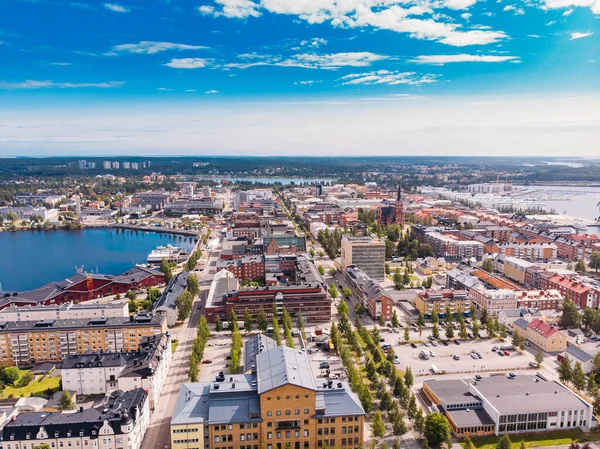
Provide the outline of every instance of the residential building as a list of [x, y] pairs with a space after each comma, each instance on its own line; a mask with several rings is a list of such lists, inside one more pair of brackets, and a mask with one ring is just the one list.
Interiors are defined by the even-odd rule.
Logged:
[[172, 356], [171, 347], [171, 340], [169, 334], [159, 334], [143, 338], [137, 350], [132, 352], [99, 352], [68, 356], [62, 363], [60, 370], [63, 390], [75, 391], [79, 395], [104, 395], [118, 390], [127, 391], [143, 388], [148, 394], [150, 403], [150, 409], [154, 409], [159, 400], [161, 391], [168, 374]]
[[103, 449], [142, 449], [142, 441], [150, 420], [150, 413], [148, 395], [142, 388], [127, 392], [115, 392], [107, 402], [96, 408], [83, 409], [73, 412], [34, 412], [22, 413], [6, 424], [2, 432], [2, 449], [23, 449], [46, 444], [51, 448], [86, 448], [97, 447]]
[[266, 235], [262, 238], [262, 242], [265, 254], [271, 255], [272, 254], [282, 254], [291, 253], [306, 252], [306, 238], [303, 236], [299, 236], [292, 232], [291, 233], [275, 234]]
[[515, 281], [521, 285], [525, 284], [526, 273], [534, 264], [525, 260], [515, 257], [507, 256], [503, 257], [504, 255], [502, 254], [497, 257], [500, 259], [496, 262], [501, 262], [502, 268], [501, 272], [508, 278]]
[[253, 343], [258, 351], [251, 357], [252, 363], [246, 374], [218, 377], [214, 383], [186, 383], [181, 388], [171, 422], [171, 449], [181, 449], [193, 447], [211, 449], [230, 447], [238, 449], [280, 449], [289, 444], [291, 448], [305, 449], [329, 447], [360, 448], [364, 443], [364, 423], [365, 413], [357, 396], [346, 383], [330, 381], [317, 386], [306, 353], [283, 346], [264, 344], [259, 347]]
[[478, 310], [487, 310], [488, 314], [495, 316], [497, 316], [501, 310], [513, 309], [517, 308], [517, 301], [520, 295], [520, 293], [514, 290], [506, 289], [497, 290], [489, 289], [482, 286], [471, 289], [469, 292], [469, 297]]
[[349, 266], [344, 273], [350, 287], [353, 293], [365, 309], [373, 319], [378, 320], [381, 315], [385, 321], [391, 321], [393, 314], [393, 301], [391, 297], [382, 287], [378, 282], [372, 279], [356, 266]]
[[556, 259], [558, 255], [558, 247], [553, 243], [526, 243], [502, 242], [499, 245], [501, 252], [506, 254], [507, 256], [511, 256], [531, 261], [544, 262]]
[[109, 170], [111, 167], [111, 162], [109, 161], [103, 161], [103, 167], [105, 170]]
[[175, 326], [178, 319], [178, 311], [176, 303], [177, 297], [187, 289], [187, 282], [190, 272], [182, 271], [170, 281], [168, 285], [162, 293], [160, 297], [154, 304], [153, 309], [155, 313], [160, 313], [166, 315], [167, 325], [170, 326]]
[[123, 169], [130, 169], [131, 167], [131, 163], [129, 162], [123, 162]]
[[222, 209], [221, 205], [212, 200], [204, 200], [200, 201], [192, 200], [187, 200], [183, 201], [174, 201], [164, 206], [163, 210], [166, 215], [173, 216], [179, 216], [192, 214], [209, 215], [219, 215]]
[[36, 217], [41, 219], [43, 221], [58, 222], [58, 209], [47, 209], [44, 207], [35, 207], [29, 206], [15, 207], [7, 206], [5, 207], [0, 207], [0, 216], [7, 220], [9, 214], [13, 213], [17, 215], [19, 219], [26, 219], [30, 220]]
[[111, 164], [111, 168], [114, 169], [119, 169], [120, 167], [120, 163], [117, 161], [112, 161]]
[[17, 194], [13, 195], [13, 202], [22, 205], [38, 205], [49, 204], [53, 207], [62, 200], [66, 198], [65, 195], [54, 194], [46, 193], [34, 194], [36, 193], [24, 193], [22, 194]]
[[361, 269], [364, 273], [374, 280], [381, 281], [385, 279], [385, 241], [368, 237], [351, 237], [343, 234], [341, 244], [341, 264], [343, 271], [349, 267], [354, 265]]
[[512, 185], [504, 183], [482, 183], [480, 184], [471, 184], [467, 186], [467, 190], [471, 193], [488, 194], [502, 194], [507, 191], [512, 191]]
[[265, 277], [265, 257], [260, 255], [248, 255], [241, 258], [242, 259], [228, 260], [218, 260], [216, 264], [216, 272], [225, 269], [231, 272], [242, 282], [249, 281], [264, 281]]
[[142, 313], [126, 318], [114, 318], [100, 317], [85, 319], [77, 319], [59, 320], [53, 319], [34, 321], [0, 322], [0, 364], [11, 364], [28, 365], [43, 362], [59, 362], [69, 355], [82, 354], [88, 351], [112, 351], [117, 352], [137, 350], [143, 338], [167, 332], [166, 321], [162, 315], [153, 315], [149, 313]]
[[584, 309], [588, 307], [596, 309], [600, 306], [600, 286], [585, 281], [580, 277], [572, 277], [550, 273], [545, 273], [540, 275], [539, 284], [539, 289], [556, 289], [564, 296], [568, 296], [579, 308]]
[[485, 435], [501, 435], [506, 434], [592, 428], [597, 427], [597, 421], [593, 414], [593, 406], [581, 397], [557, 381], [552, 381], [541, 375], [500, 375], [452, 380], [426, 380], [423, 384], [423, 391], [437, 409], [447, 417], [453, 433], [458, 437], [469, 437]]
[[518, 333], [527, 340], [539, 347], [542, 350], [546, 352], [562, 352], [566, 350], [567, 344], [567, 335], [563, 332], [558, 330], [552, 326], [538, 319], [535, 319], [529, 322], [523, 319], [515, 320], [513, 330]]
[[116, 276], [90, 273], [78, 273], [62, 281], [49, 283], [37, 289], [23, 292], [7, 293], [0, 299], [0, 310], [13, 305], [20, 306], [53, 305], [76, 301], [81, 302], [118, 294], [124, 295], [128, 291], [145, 290], [149, 287], [164, 284], [164, 276], [162, 272], [145, 267], [137, 266], [124, 273]]
[[174, 196], [173, 194], [168, 192], [162, 191], [155, 191], [153, 192], [136, 193], [132, 198], [132, 205], [142, 207], [153, 210], [162, 210], [166, 205], [170, 203]]
[[448, 260], [460, 260], [473, 258], [477, 260], [482, 260], [484, 253], [484, 246], [481, 242], [473, 240], [460, 240], [454, 236], [445, 234], [435, 231], [425, 232], [424, 239], [424, 243], [431, 245], [434, 253], [438, 257], [443, 257]]
[[423, 314], [426, 319], [430, 319], [434, 310], [440, 318], [446, 318], [447, 307], [449, 307], [453, 316], [460, 314], [466, 316], [470, 316], [470, 308], [471, 304], [468, 292], [464, 290], [440, 289], [430, 289], [419, 293], [416, 299], [415, 306], [419, 312]]
[[552, 310], [557, 310], [561, 309], [564, 301], [564, 298], [558, 290], [527, 290], [521, 292], [517, 300], [517, 307], [525, 309]]
[[328, 296], [326, 284], [313, 263], [303, 256], [296, 256], [294, 277], [286, 281], [271, 283], [264, 287], [254, 287], [240, 288], [239, 283], [235, 276], [227, 270], [221, 270], [215, 275], [209, 291], [205, 311], [205, 315], [208, 321], [214, 323], [217, 316], [226, 321], [234, 310], [239, 318], [244, 315], [245, 309], [249, 310], [255, 320], [262, 309], [270, 319], [275, 309], [280, 317], [284, 307], [294, 318], [301, 314], [305, 322], [314, 323], [331, 322], [331, 301]]
[[103, 304], [95, 303], [79, 303], [67, 302], [62, 304], [41, 306], [30, 306], [30, 305], [19, 307], [13, 304], [6, 308], [0, 311], [0, 322], [33, 321], [57, 319], [57, 320], [82, 319], [86, 319], [99, 317], [116, 318], [129, 318], [128, 303], [125, 301], [115, 301]]
[[454, 268], [447, 271], [446, 282], [446, 287], [449, 288], [459, 290], [465, 290], [469, 291], [474, 287], [482, 285], [480, 281], [477, 277], [473, 276], [469, 273], [458, 268]]

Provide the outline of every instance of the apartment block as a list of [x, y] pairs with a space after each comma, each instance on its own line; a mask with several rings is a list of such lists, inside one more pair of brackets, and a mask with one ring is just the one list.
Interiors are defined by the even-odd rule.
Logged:
[[497, 316], [500, 311], [504, 310], [517, 308], [517, 302], [520, 295], [518, 291], [507, 289], [495, 290], [486, 288], [482, 286], [479, 286], [469, 291], [469, 297], [478, 310], [486, 310], [491, 315]]
[[426, 319], [430, 319], [434, 310], [440, 318], [446, 318], [447, 307], [449, 307], [453, 316], [460, 314], [465, 316], [469, 316], [471, 303], [468, 292], [465, 290], [439, 289], [430, 289], [418, 294], [415, 302], [415, 306], [419, 312], [423, 314]]
[[460, 240], [454, 236], [448, 235], [435, 231], [426, 232], [423, 238], [424, 243], [431, 245], [436, 256], [445, 258], [448, 260], [459, 260], [473, 258], [481, 260], [484, 253], [484, 246], [481, 242], [473, 240]]
[[[364, 447], [364, 412], [359, 399], [344, 382], [327, 381], [321, 384], [316, 383], [306, 353], [274, 344], [252, 342], [255, 353], [248, 359], [252, 365], [243, 367], [247, 374], [218, 376], [213, 383], [187, 383], [182, 386], [171, 421], [171, 449], [178, 449], [221, 449], [225, 448], [240, 449], [281, 449], [287, 446], [300, 449], [308, 449], [330, 447], [353, 448]], [[251, 350], [247, 343], [244, 353]]]
[[499, 244], [500, 250], [508, 256], [511, 256], [530, 261], [539, 261], [537, 262], [555, 260], [558, 255], [558, 247], [553, 243], [516, 243], [512, 242], [510, 243], [504, 242]]
[[32, 412], [22, 413], [6, 424], [2, 432], [2, 449], [28, 449], [45, 444], [52, 448], [90, 448], [113, 449], [142, 449], [142, 441], [150, 420], [150, 413], [148, 395], [142, 388], [131, 391], [114, 393], [107, 402], [96, 408], [82, 409], [75, 412]]
[[137, 350], [144, 339], [153, 335], [166, 333], [167, 327], [166, 320], [163, 315], [153, 315], [149, 313], [142, 313], [128, 318], [115, 318], [99, 317], [87, 319], [76, 319], [62, 320], [50, 319], [35, 321], [0, 322], [0, 363], [7, 364], [31, 365], [41, 362], [60, 362], [70, 355], [82, 354], [88, 351], [119, 352]]
[[137, 351], [129, 352], [100, 352], [69, 356], [62, 362], [61, 371], [62, 389], [75, 392], [79, 395], [104, 395], [116, 390], [127, 391], [142, 388], [148, 393], [151, 409], [155, 408], [159, 400], [162, 388], [167, 377], [172, 357], [170, 337], [166, 334], [160, 334], [142, 339]]
[[351, 266], [346, 269], [344, 274], [352, 291], [362, 304], [364, 308], [372, 318], [377, 320], [381, 315], [385, 321], [391, 320], [393, 315], [393, 301], [391, 297], [382, 287], [378, 282], [372, 279], [356, 266]]
[[367, 237], [352, 237], [344, 235], [341, 242], [341, 265], [344, 270], [353, 265], [358, 267], [367, 275], [374, 280], [381, 281], [385, 279], [385, 245], [384, 241]]
[[115, 301], [104, 304], [94, 303], [76, 303], [69, 302], [58, 305], [36, 306], [25, 306], [19, 307], [13, 304], [0, 312], [0, 322], [5, 321], [9, 322], [26, 321], [53, 320], [86, 319], [101, 317], [112, 318], [129, 318], [129, 313], [127, 301]]
[[514, 321], [513, 330], [541, 349], [546, 352], [561, 352], [566, 350], [568, 337], [565, 333], [544, 322], [539, 319], [535, 319], [529, 322], [524, 319]]

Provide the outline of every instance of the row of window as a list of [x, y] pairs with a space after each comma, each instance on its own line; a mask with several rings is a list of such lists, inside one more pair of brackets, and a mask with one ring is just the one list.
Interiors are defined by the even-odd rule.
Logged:
[[197, 432], [200, 430], [197, 428], [187, 428], [185, 429], [175, 429], [174, 428], [173, 433], [186, 433], [193, 432]]

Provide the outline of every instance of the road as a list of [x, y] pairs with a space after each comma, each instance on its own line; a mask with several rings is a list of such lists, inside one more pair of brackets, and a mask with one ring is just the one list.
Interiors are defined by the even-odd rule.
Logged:
[[142, 445], [143, 449], [165, 449], [170, 447], [170, 422], [179, 392], [182, 384], [189, 380], [189, 356], [197, 331], [197, 326], [205, 306], [211, 280], [214, 275], [217, 253], [212, 251], [208, 256], [207, 268], [203, 272], [197, 273], [200, 283], [200, 296], [194, 302], [190, 318], [179, 327], [170, 330], [173, 339], [178, 339], [178, 345], [173, 357], [169, 372], [161, 393], [161, 399], [153, 413]]

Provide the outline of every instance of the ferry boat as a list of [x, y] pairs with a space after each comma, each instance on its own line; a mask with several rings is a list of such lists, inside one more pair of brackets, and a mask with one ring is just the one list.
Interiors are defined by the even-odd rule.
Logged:
[[163, 258], [170, 262], [179, 262], [183, 261], [187, 258], [188, 254], [186, 250], [182, 248], [173, 246], [169, 244], [166, 246], [159, 246], [155, 249], [148, 255], [147, 260], [148, 264], [160, 264]]

